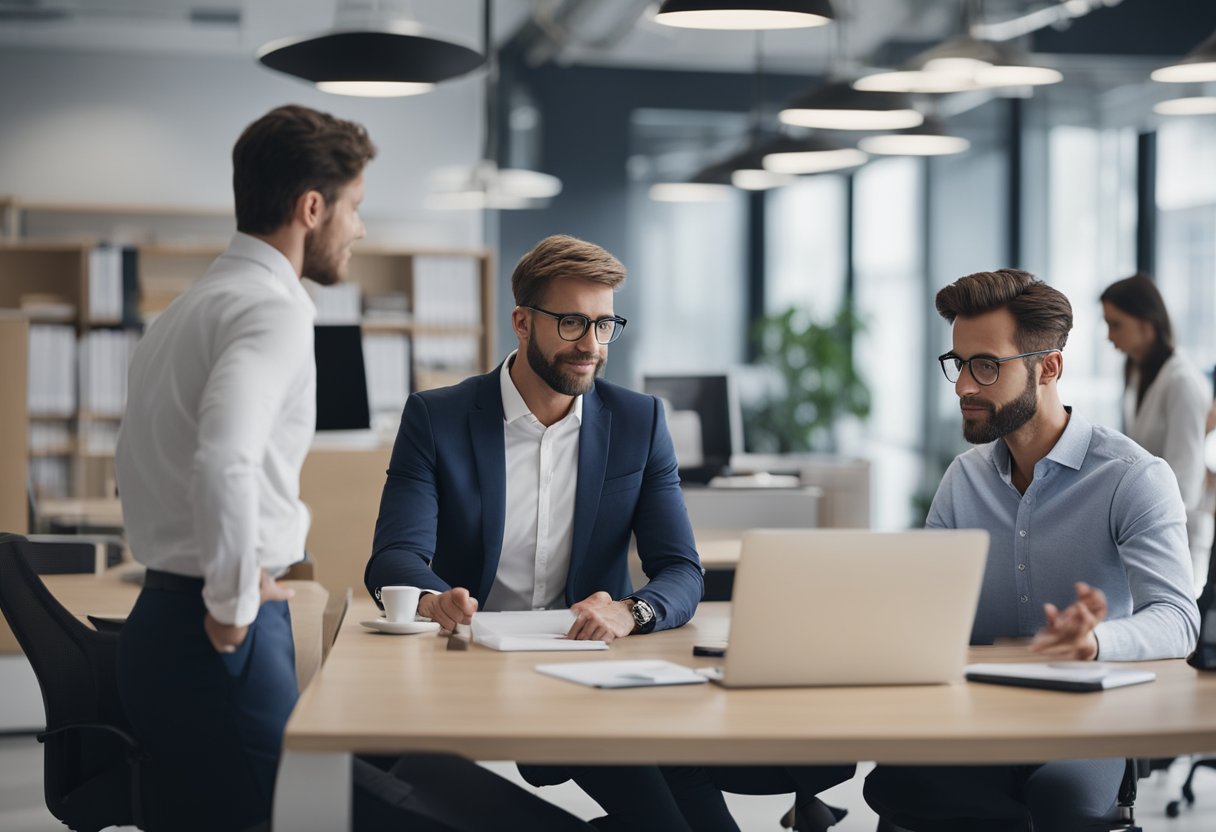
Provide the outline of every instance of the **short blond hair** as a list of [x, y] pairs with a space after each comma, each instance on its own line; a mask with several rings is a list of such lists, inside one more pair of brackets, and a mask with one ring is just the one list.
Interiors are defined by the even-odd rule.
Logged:
[[567, 235], [553, 235], [542, 240], [518, 261], [511, 278], [513, 295], [517, 306], [535, 306], [541, 302], [550, 284], [557, 278], [572, 278], [603, 285], [615, 290], [625, 281], [626, 271], [622, 263], [602, 247]]

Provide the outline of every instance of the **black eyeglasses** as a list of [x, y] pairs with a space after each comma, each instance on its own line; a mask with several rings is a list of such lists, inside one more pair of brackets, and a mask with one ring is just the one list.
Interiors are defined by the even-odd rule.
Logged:
[[627, 323], [625, 317], [611, 316], [594, 320], [580, 313], [557, 313], [533, 306], [523, 307], [544, 314], [556, 320], [559, 337], [565, 341], [574, 342], [581, 340], [593, 323], [595, 338], [599, 344], [606, 345], [612, 343], [620, 337]]
[[989, 386], [995, 384], [999, 378], [1000, 364], [1011, 360], [1061, 351], [1053, 348], [1004, 357], [976, 356], [966, 360], [950, 351], [937, 358], [948, 381], [955, 383], [959, 380], [963, 367], [967, 366], [975, 382], [982, 386]]

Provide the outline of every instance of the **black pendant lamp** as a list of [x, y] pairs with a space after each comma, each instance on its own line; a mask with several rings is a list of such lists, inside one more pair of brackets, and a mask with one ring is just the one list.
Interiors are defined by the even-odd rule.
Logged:
[[484, 57], [472, 48], [423, 34], [417, 25], [406, 23], [386, 23], [359, 27], [341, 28], [317, 35], [281, 39], [266, 44], [258, 52], [257, 59], [268, 68], [312, 82], [323, 91], [340, 94], [375, 97], [400, 96], [424, 93], [440, 82], [466, 74], [483, 64]]
[[825, 25], [835, 18], [830, 0], [759, 0], [753, 3], [740, 0], [665, 0], [655, 18], [658, 23], [684, 28], [748, 30], [802, 28]]

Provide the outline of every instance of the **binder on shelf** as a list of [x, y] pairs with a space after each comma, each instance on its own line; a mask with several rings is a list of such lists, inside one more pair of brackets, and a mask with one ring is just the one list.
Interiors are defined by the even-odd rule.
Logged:
[[29, 329], [28, 394], [29, 413], [34, 416], [45, 416], [69, 418], [76, 413], [76, 387], [75, 330], [72, 326], [51, 324], [33, 324]]
[[120, 417], [125, 409], [128, 367], [131, 355], [138, 340], [137, 333], [122, 330], [93, 330], [81, 337], [79, 349], [81, 409], [92, 416]]
[[361, 320], [361, 287], [355, 282], [344, 282], [329, 286], [323, 286], [313, 281], [305, 279], [304, 284], [317, 309], [315, 325], [358, 325]]
[[414, 320], [421, 325], [452, 326], [475, 326], [480, 323], [481, 278], [479, 261], [469, 257], [421, 255], [413, 259], [414, 301]]
[[123, 295], [123, 252], [121, 248], [107, 244], [97, 246], [90, 250], [88, 260], [88, 314], [90, 320], [102, 322], [117, 322], [122, 319], [124, 302]]
[[35, 497], [42, 498], [60, 499], [69, 496], [71, 467], [69, 459], [64, 457], [36, 457], [29, 460], [29, 475]]
[[372, 333], [363, 335], [363, 348], [367, 379], [369, 405], [373, 415], [380, 413], [391, 413], [399, 416], [403, 409], [410, 390], [409, 341], [404, 334], [388, 334]]
[[122, 301], [121, 320], [124, 326], [139, 326], [142, 322], [140, 308], [142, 293], [139, 278], [139, 254], [138, 249], [132, 246], [123, 246], [121, 256], [121, 293]]

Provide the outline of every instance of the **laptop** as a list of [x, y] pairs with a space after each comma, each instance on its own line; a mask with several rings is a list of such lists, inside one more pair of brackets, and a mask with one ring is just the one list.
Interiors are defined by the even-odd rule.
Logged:
[[895, 533], [825, 528], [821, 530], [753, 530], [745, 533], [733, 591], [729, 644], [723, 667], [705, 669], [712, 680], [728, 687], [902, 685], [946, 683], [961, 680], [987, 556], [990, 536], [983, 530], [919, 530]]

